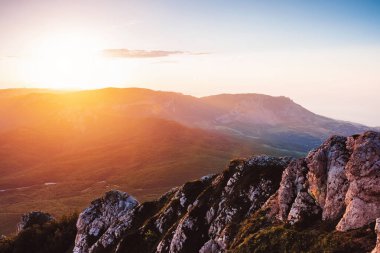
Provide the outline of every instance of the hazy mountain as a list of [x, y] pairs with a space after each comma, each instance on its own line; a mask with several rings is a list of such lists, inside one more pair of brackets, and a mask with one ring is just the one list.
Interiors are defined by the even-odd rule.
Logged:
[[31, 93], [19, 92], [14, 96], [9, 95], [0, 102], [0, 110], [1, 119], [0, 130], [7, 127], [39, 125], [44, 122], [53, 120], [67, 122], [78, 128], [85, 127], [83, 120], [105, 116], [124, 117], [152, 117], [170, 120], [192, 127], [197, 127], [215, 130], [252, 139], [261, 139], [265, 144], [270, 145], [274, 148], [282, 148], [303, 153], [320, 144], [324, 138], [333, 134], [348, 135], [368, 130], [368, 127], [358, 124], [336, 120], [317, 115], [309, 111], [285, 97], [275, 97], [257, 94], [227, 94], [198, 98], [171, 92], [164, 92], [135, 88], [120, 89], [111, 88], [107, 89], [60, 93], [47, 93], [42, 90], [35, 90]]
[[215, 108], [220, 109], [223, 113], [214, 118], [213, 125], [231, 132], [236, 133], [251, 138], [255, 138], [265, 140], [264, 142], [278, 148], [290, 149], [305, 152], [320, 144], [322, 140], [333, 134], [349, 135], [370, 129], [368, 127], [358, 124], [336, 120], [321, 116], [313, 113], [285, 97], [275, 97], [257, 94], [224, 94], [213, 96], [205, 97], [201, 100]]

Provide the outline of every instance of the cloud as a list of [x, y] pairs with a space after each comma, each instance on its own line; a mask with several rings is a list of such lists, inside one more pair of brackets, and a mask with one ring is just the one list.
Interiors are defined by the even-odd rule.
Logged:
[[103, 54], [108, 57], [123, 58], [149, 58], [166, 57], [172, 55], [184, 54], [186, 52], [180, 51], [175, 51], [155, 50], [150, 50], [152, 51], [146, 50], [139, 50], [119, 49], [105, 49], [107, 50], [103, 50]]
[[120, 49], [106, 49], [101, 52], [107, 57], [120, 58], [154, 58], [165, 57], [173, 55], [206, 55], [210, 53], [206, 52], [194, 52], [178, 51], [156, 50], [140, 50]]
[[168, 60], [163, 60], [161, 61], [154, 62], [151, 64], [171, 64], [178, 63], [178, 61]]
[[209, 52], [191, 52], [187, 54], [194, 55], [208, 55], [212, 53]]

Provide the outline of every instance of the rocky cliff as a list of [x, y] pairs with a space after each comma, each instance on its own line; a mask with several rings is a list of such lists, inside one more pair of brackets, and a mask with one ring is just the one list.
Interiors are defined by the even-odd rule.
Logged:
[[295, 160], [287, 157], [278, 158], [266, 156], [256, 156], [248, 159], [231, 161], [227, 169], [220, 174], [207, 176], [173, 189], [155, 201], [140, 204], [128, 194], [117, 191], [108, 192], [103, 198], [93, 201], [89, 207], [80, 214], [77, 224], [78, 231], [75, 242], [74, 252], [199, 252], [203, 253], [230, 252], [367, 252], [375, 248], [376, 238], [374, 231], [374, 222], [380, 215], [380, 133], [372, 132], [347, 137], [333, 136], [305, 158]]

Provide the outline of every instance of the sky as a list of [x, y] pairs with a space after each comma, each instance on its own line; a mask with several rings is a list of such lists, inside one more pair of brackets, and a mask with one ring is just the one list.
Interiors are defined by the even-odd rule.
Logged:
[[276, 96], [287, 96], [313, 112], [337, 119], [346, 120], [380, 127], [380, 0], [312, 0], [308, 1], [296, 0], [237, 0], [231, 1], [217, 0], [149, 0], [0, 0], [0, 88], [38, 87], [60, 89], [89, 89], [105, 87], [142, 87], [157, 90], [175, 91], [197, 96], [225, 93], [261, 93]]

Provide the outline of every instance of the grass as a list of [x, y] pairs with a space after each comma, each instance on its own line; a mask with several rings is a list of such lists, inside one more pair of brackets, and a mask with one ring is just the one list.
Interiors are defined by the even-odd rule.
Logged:
[[376, 235], [373, 230], [374, 224], [371, 224], [362, 228], [345, 232], [335, 231], [333, 226], [319, 222], [315, 222], [312, 226], [302, 229], [290, 226], [286, 224], [273, 224], [267, 220], [263, 213], [257, 213], [255, 216], [242, 224], [234, 243], [228, 252], [239, 253], [262, 253], [266, 252], [279, 253], [350, 253], [370, 252], [374, 248], [376, 240]]

